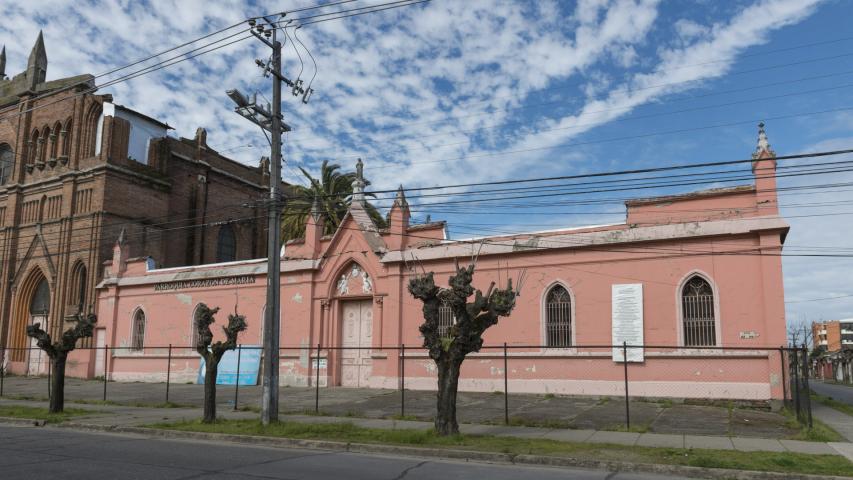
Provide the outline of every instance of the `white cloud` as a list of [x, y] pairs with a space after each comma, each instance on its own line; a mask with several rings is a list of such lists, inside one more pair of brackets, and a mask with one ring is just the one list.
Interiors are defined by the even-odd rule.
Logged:
[[[637, 108], [725, 76], [745, 49], [767, 42], [771, 34], [799, 22], [815, 11], [817, 0], [760, 0], [722, 16], [716, 9], [712, 20], [666, 17], [658, 0], [580, 0], [574, 8], [558, 1], [469, 0], [443, 1], [308, 26], [300, 30], [300, 37], [317, 59], [316, 95], [307, 106], [286, 95], [285, 114], [294, 131], [287, 135], [288, 179], [297, 179], [294, 166], [314, 167], [325, 158], [347, 165], [358, 156], [365, 158], [371, 179], [378, 188], [455, 183], [461, 179], [496, 180], [543, 171], [575, 172], [589, 156], [581, 149], [547, 151], [547, 147], [568, 143], [583, 133], [627, 116]], [[9, 62], [6, 73], [20, 72], [39, 29], [44, 27], [49, 60], [48, 78], [102, 72], [231, 24], [259, 11], [244, 0], [217, 1], [187, 0], [140, 2], [56, 0], [0, 3], [0, 34], [6, 43]], [[228, 148], [252, 143], [256, 148], [239, 148], [230, 153], [245, 163], [255, 163], [268, 144], [255, 127], [233, 113], [223, 90], [236, 87], [248, 92], [259, 90], [269, 97], [269, 80], [262, 78], [253, 60], [269, 54], [257, 41], [249, 40], [107, 89], [118, 102], [169, 122], [181, 136], [191, 136], [197, 126], [206, 126], [213, 147]], [[789, 298], [818, 298], [838, 289], [817, 278], [844, 278], [838, 267], [827, 263], [825, 276], [808, 270], [809, 263], [785, 259]], [[818, 239], [815, 226], [794, 219], [790, 242], [845, 244], [845, 233], [827, 233], [831, 238]], [[292, 49], [285, 50], [286, 72], [295, 76], [300, 66]], [[539, 149], [520, 155], [492, 155], [523, 149]], [[815, 306], [800, 303], [788, 311], [796, 313]], [[551, 100], [541, 109], [517, 108]], [[304, 73], [309, 79], [314, 67], [308, 63]], [[466, 157], [441, 164], [435, 160]]]

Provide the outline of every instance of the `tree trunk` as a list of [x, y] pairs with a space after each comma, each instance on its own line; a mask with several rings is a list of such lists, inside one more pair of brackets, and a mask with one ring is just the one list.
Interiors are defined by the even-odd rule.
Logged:
[[456, 402], [458, 386], [458, 381], [462, 360], [457, 360], [453, 358], [444, 358], [437, 363], [438, 371], [437, 409], [435, 421], [435, 430], [440, 436], [454, 435], [459, 433], [459, 429], [456, 417]]
[[51, 393], [49, 401], [49, 413], [61, 413], [64, 409], [64, 385], [67, 353], [61, 352], [49, 360], [52, 364]]
[[205, 359], [206, 370], [205, 374], [204, 401], [204, 410], [203, 423], [215, 423], [216, 419], [216, 379], [218, 372], [218, 363], [214, 358]]

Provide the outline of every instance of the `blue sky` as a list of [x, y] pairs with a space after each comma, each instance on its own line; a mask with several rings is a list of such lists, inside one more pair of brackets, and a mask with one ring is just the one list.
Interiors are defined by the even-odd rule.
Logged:
[[[629, 1], [542, 2], [482, 0], [435, 0], [427, 4], [307, 26], [298, 33], [317, 61], [316, 93], [307, 106], [285, 95], [285, 114], [293, 129], [286, 137], [286, 180], [299, 183], [298, 165], [313, 171], [324, 158], [349, 168], [362, 156], [374, 188], [414, 187], [547, 176], [748, 158], [755, 146], [757, 120], [765, 119], [771, 144], [779, 155], [853, 146], [853, 35], [848, 33], [853, 4], [847, 0]], [[0, 40], [7, 48], [9, 74], [20, 72], [39, 29], [44, 29], [49, 61], [48, 78], [103, 72], [257, 14], [312, 5], [315, 1], [271, 2], [215, 1], [77, 2], [55, 0], [0, 3]], [[269, 85], [253, 62], [266, 55], [257, 41], [245, 41], [163, 70], [106, 88], [119, 103], [169, 122], [177, 135], [191, 137], [197, 126], [207, 127], [209, 144], [246, 163], [256, 164], [267, 143], [253, 126], [233, 113], [223, 90], [234, 87], [270, 96]], [[623, 221], [624, 209], [616, 199], [692, 190], [721, 184], [709, 184], [584, 196], [592, 205], [555, 205], [564, 198], [469, 204], [436, 204], [467, 197], [411, 199], [416, 220], [447, 218], [454, 238]], [[847, 188], [782, 193], [780, 200], [792, 226], [787, 252], [851, 250], [852, 192]], [[853, 298], [819, 301], [806, 300], [853, 294], [848, 279], [853, 258], [785, 257], [784, 264], [788, 320], [853, 317]], [[852, 181], [852, 174], [782, 178], [782, 187]], [[301, 69], [294, 49], [285, 49], [286, 72], [295, 78]], [[313, 64], [307, 61], [301, 73], [307, 84], [314, 74]], [[358, 0], [337, 9], [377, 4], [380, 0]]]

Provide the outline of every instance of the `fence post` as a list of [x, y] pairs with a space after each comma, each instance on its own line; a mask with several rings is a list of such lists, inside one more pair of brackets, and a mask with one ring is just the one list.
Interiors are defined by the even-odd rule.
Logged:
[[316, 358], [315, 371], [315, 413], [319, 414], [319, 390], [320, 368], [321, 343], [318, 343], [317, 346]]
[[240, 377], [241, 355], [242, 345], [239, 343], [237, 349], [238, 351], [237, 368], [235, 384], [234, 403], [233, 411], [238, 411], [238, 405], [239, 385]]
[[166, 388], [165, 403], [168, 404], [169, 402], [170, 378], [171, 362], [172, 348], [172, 344], [168, 344], [167, 365], [167, 369]]
[[108, 344], [105, 344], [104, 355], [104, 374], [103, 397], [103, 401], [106, 402], [107, 400], [108, 364], [110, 348]]
[[787, 382], [785, 370], [786, 370], [785, 359], [784, 347], [780, 346], [779, 351], [780, 355], [781, 375], [781, 379], [783, 391], [783, 406], [787, 406], [787, 391], [788, 389], [786, 383]]
[[505, 341], [503, 346], [504, 368], [504, 382], [505, 416], [505, 424], [508, 425], [509, 424], [508, 403], [508, 363], [507, 348], [507, 344]]
[[5, 366], [5, 356], [6, 350], [4, 346], [0, 351], [0, 397], [2, 397], [4, 392], [4, 388]]
[[804, 343], [802, 346], [803, 362], [803, 373], [804, 395], [805, 408], [807, 413], [808, 427], [813, 428], [813, 423], [810, 400], [809, 373], [809, 359], [806, 347]]
[[791, 387], [795, 411], [798, 421], [802, 421], [800, 400], [800, 396], [799, 363], [799, 351], [796, 347], [789, 350], [789, 355], [793, 355], [793, 362], [789, 362], [789, 366], [792, 366], [792, 387]]
[[630, 430], [630, 413], [629, 400], [628, 377], [628, 370], [627, 347], [627, 342], [623, 340], [623, 356], [624, 374], [625, 396], [626, 427], [626, 430]]
[[405, 415], [405, 344], [401, 344], [400, 350], [401, 376], [400, 388], [401, 392], [401, 420]]

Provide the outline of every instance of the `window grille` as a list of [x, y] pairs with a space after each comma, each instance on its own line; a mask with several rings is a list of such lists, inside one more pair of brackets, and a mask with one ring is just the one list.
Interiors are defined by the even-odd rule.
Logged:
[[135, 351], [142, 351], [144, 346], [145, 322], [145, 315], [142, 310], [138, 310], [134, 316], [131, 339], [131, 349]]
[[567, 347], [572, 345], [572, 319], [571, 298], [568, 291], [562, 285], [555, 285], [548, 293], [546, 297], [546, 345], [550, 347]]
[[716, 346], [714, 299], [713, 291], [709, 283], [701, 277], [695, 276], [684, 285], [682, 292], [682, 307], [684, 342], [684, 346]]
[[446, 337], [449, 335], [450, 327], [456, 322], [452, 310], [451, 306], [447, 301], [442, 301], [438, 311], [438, 333], [440, 337]]

